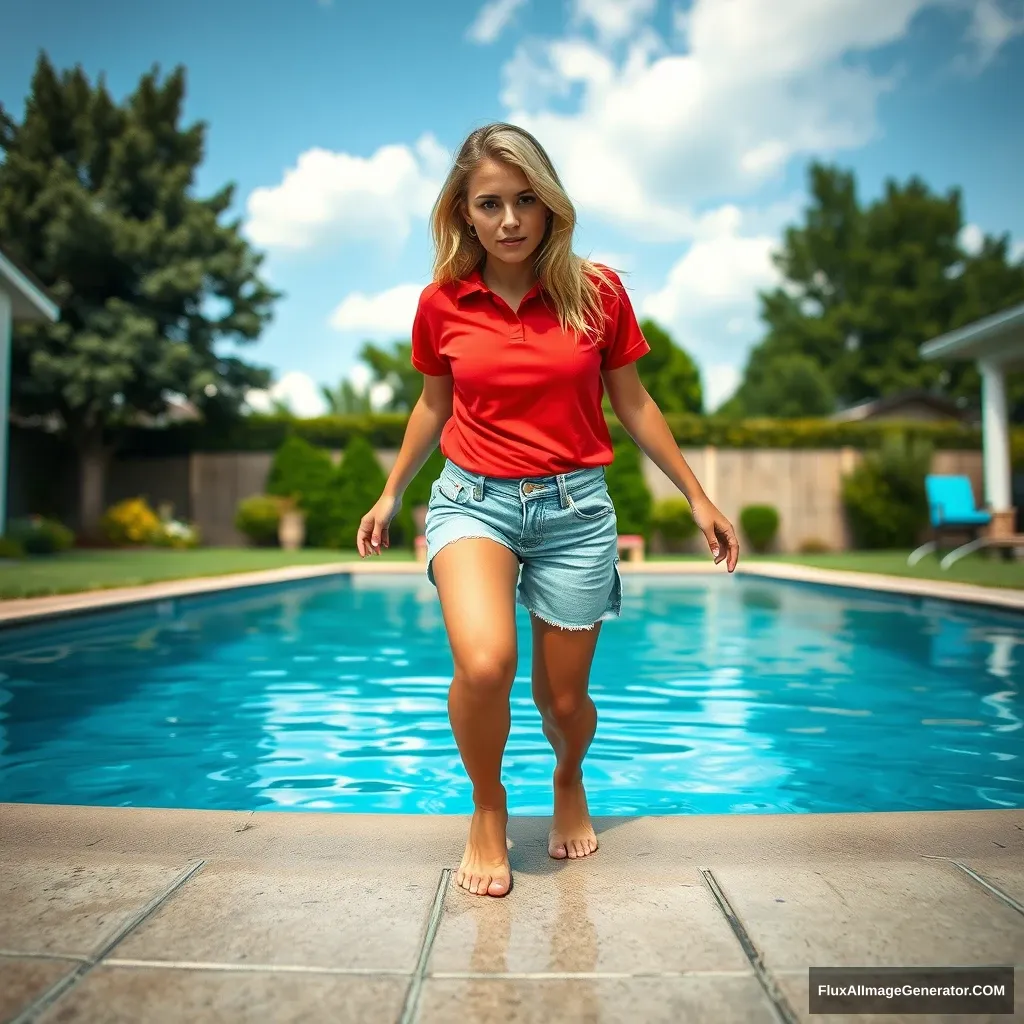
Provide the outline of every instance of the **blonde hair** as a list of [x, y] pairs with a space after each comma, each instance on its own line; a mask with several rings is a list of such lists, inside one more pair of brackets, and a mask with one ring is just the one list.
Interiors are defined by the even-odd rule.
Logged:
[[597, 278], [614, 291], [614, 283], [601, 266], [572, 252], [571, 244], [577, 216], [574, 208], [547, 153], [533, 135], [522, 128], [498, 121], [472, 131], [460, 146], [431, 213], [431, 230], [435, 247], [433, 281], [443, 285], [466, 277], [479, 262], [485, 250], [479, 240], [471, 235], [460, 208], [468, 203], [469, 177], [483, 159], [489, 158], [521, 169], [540, 201], [551, 211], [551, 219], [534, 257], [534, 270], [545, 292], [551, 297], [563, 332], [571, 328], [585, 337], [603, 331], [604, 312]]

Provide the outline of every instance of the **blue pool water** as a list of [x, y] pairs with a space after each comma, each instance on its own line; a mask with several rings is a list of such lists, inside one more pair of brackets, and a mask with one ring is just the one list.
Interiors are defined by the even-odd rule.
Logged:
[[[451, 734], [446, 703], [452, 662], [436, 592], [422, 576], [372, 574], [251, 588], [0, 631], [0, 800], [98, 805], [376, 812], [464, 813], [471, 810], [470, 787]], [[651, 575], [624, 578], [623, 618], [604, 624], [590, 680], [600, 724], [584, 768], [590, 807], [596, 815], [1000, 808], [1024, 806], [1024, 616], [860, 591], [736, 576], [668, 577]], [[550, 814], [553, 759], [530, 695], [530, 619], [519, 607], [519, 671], [512, 690], [512, 727], [502, 772], [512, 814]]]

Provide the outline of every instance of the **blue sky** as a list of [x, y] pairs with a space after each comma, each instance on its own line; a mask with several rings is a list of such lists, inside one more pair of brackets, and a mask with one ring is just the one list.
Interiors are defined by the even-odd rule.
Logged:
[[59, 68], [80, 63], [91, 78], [103, 72], [114, 95], [122, 97], [150, 67], [187, 66], [189, 87], [185, 118], [209, 123], [207, 155], [197, 185], [203, 195], [232, 180], [237, 184], [235, 211], [255, 245], [267, 254], [267, 277], [287, 294], [249, 358], [276, 370], [275, 390], [306, 415], [319, 411], [318, 384], [365, 378], [355, 360], [362, 340], [407, 340], [418, 293], [429, 280], [432, 254], [427, 219], [452, 153], [470, 130], [491, 120], [508, 120], [531, 129], [548, 149], [578, 210], [576, 252], [620, 268], [638, 315], [656, 318], [697, 360], [712, 409], [734, 389], [747, 352], [761, 337], [755, 291], [775, 282], [768, 254], [803, 206], [806, 162], [816, 156], [855, 170], [863, 198], [878, 194], [886, 177], [919, 174], [934, 190], [963, 189], [970, 245], [983, 233], [1011, 233], [1018, 254], [1024, 254], [1024, 205], [1019, 184], [1024, 168], [1024, 0], [592, 0], [353, 4], [324, 0], [107, 0], [102, 3], [1, 0], [0, 102], [20, 120], [35, 56], [43, 48]]

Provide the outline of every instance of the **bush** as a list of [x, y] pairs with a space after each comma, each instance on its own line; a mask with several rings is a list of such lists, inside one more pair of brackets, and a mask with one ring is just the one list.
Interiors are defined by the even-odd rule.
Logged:
[[122, 501], [110, 507], [101, 520], [101, 528], [104, 536], [114, 545], [141, 545], [154, 543], [161, 528], [161, 520], [142, 496]]
[[747, 505], [740, 512], [740, 522], [742, 531], [756, 552], [762, 553], [768, 550], [776, 536], [779, 524], [779, 515], [774, 506], [763, 504]]
[[179, 549], [188, 549], [198, 547], [201, 541], [200, 532], [197, 526], [177, 519], [170, 518], [165, 520], [161, 520], [160, 525], [151, 538], [151, 542], [158, 546]]
[[336, 489], [336, 471], [328, 452], [293, 434], [286, 439], [275, 454], [267, 480], [266, 490], [269, 495], [291, 498], [305, 514], [306, 547], [330, 547], [331, 538], [338, 534], [341, 516]]
[[26, 519], [14, 520], [9, 525], [7, 539], [19, 547], [25, 554], [36, 555], [48, 555], [70, 549], [74, 543], [74, 533], [57, 520], [41, 516], [32, 516]]
[[909, 440], [901, 431], [888, 435], [879, 451], [866, 454], [862, 463], [843, 480], [842, 497], [855, 547], [862, 549], [903, 549], [914, 546], [928, 521], [928, 508], [924, 482], [932, 461], [932, 447], [929, 442], [918, 439]]
[[798, 549], [798, 553], [805, 554], [823, 554], [831, 552], [832, 548], [825, 542], [817, 538], [806, 538], [800, 542]]
[[281, 499], [271, 495], [262, 494], [245, 498], [238, 504], [234, 523], [237, 530], [246, 536], [256, 546], [275, 546], [278, 542], [278, 532], [281, 515]]
[[700, 531], [693, 518], [691, 507], [685, 497], [672, 497], [653, 502], [650, 524], [652, 533], [659, 532], [663, 540], [669, 548], [677, 548], [693, 537]]
[[628, 440], [615, 445], [613, 451], [613, 461], [605, 470], [608, 490], [616, 510], [618, 534], [640, 534], [649, 545], [650, 539], [653, 501], [643, 474], [640, 451], [634, 441]]
[[[336, 477], [335, 490], [338, 513], [332, 534], [329, 539], [329, 546], [347, 550], [355, 550], [357, 533], [361, 519], [379, 499], [386, 482], [386, 476], [369, 441], [357, 434], [349, 441]], [[403, 495], [402, 507], [388, 528], [391, 547], [412, 545], [413, 525], [408, 503]]]
[[25, 553], [21, 544], [14, 539], [8, 536], [0, 536], [0, 559], [19, 559], [23, 557]]

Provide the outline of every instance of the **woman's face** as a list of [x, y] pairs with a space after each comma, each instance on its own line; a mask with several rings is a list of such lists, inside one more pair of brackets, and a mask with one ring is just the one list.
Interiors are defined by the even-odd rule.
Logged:
[[[528, 180], [519, 168], [485, 157], [471, 175], [469, 180], [467, 200], [468, 208], [466, 220], [476, 228], [478, 238], [490, 256], [510, 264], [521, 263], [531, 258], [542, 240], [546, 229], [548, 210], [530, 187]], [[502, 239], [523, 239], [515, 244], [505, 244]]]

